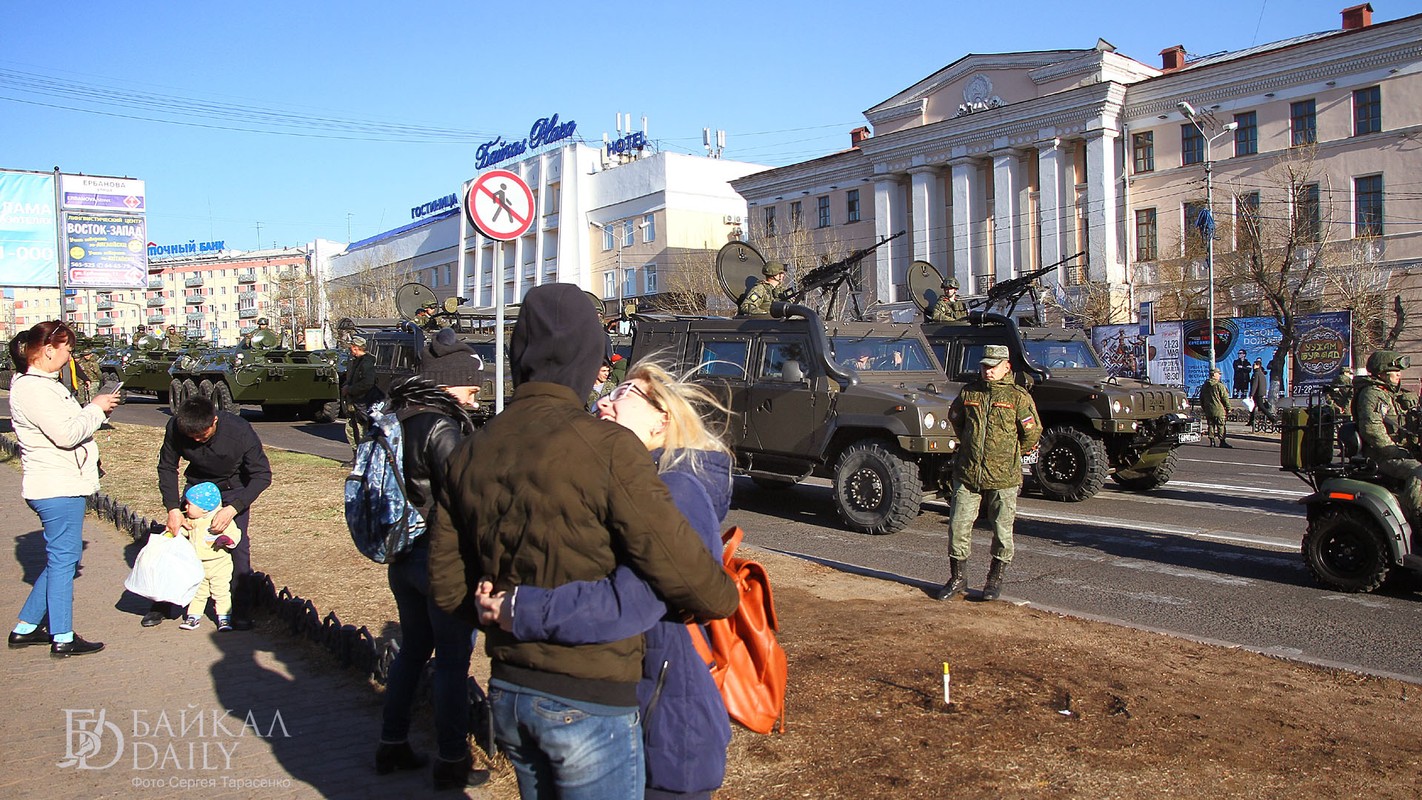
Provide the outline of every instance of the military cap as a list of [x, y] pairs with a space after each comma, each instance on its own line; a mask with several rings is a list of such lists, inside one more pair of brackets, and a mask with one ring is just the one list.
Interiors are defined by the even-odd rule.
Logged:
[[763, 276], [768, 278], [786, 273], [785, 266], [782, 262], [776, 261], [768, 261], [761, 269]]
[[981, 366], [994, 367], [1008, 359], [1010, 355], [1008, 348], [1003, 345], [988, 345], [984, 348], [984, 352], [980, 362]]
[[367, 344], [367, 341], [365, 337], [359, 335], [350, 337], [349, 344], [358, 347], [365, 348]]
[[1368, 374], [1379, 375], [1389, 372], [1398, 372], [1406, 370], [1410, 365], [1410, 358], [1394, 351], [1384, 350], [1377, 350], [1370, 355], [1367, 362]]
[[953, 277], [948, 277], [943, 280], [942, 284], [942, 288], [947, 289], [959, 289], [959, 283], [957, 279]]

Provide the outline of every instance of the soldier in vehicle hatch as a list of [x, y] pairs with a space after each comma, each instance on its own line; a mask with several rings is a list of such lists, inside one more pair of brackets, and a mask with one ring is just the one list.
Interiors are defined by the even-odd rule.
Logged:
[[1422, 519], [1422, 463], [1417, 458], [1418, 453], [1409, 447], [1406, 422], [1409, 413], [1401, 384], [1402, 372], [1410, 366], [1410, 357], [1393, 351], [1379, 350], [1371, 354], [1367, 362], [1368, 375], [1358, 378], [1352, 411], [1362, 443], [1362, 454], [1372, 459], [1380, 472], [1403, 482], [1398, 498], [1409, 523], [1415, 528]]
[[982, 598], [988, 602], [1000, 597], [1003, 574], [1013, 558], [1013, 530], [1018, 495], [1022, 482], [1022, 455], [1035, 449], [1042, 434], [1036, 407], [1028, 391], [1015, 382], [1006, 345], [987, 345], [980, 363], [981, 377], [967, 384], [951, 406], [950, 419], [959, 434], [961, 445], [954, 463], [951, 505], [950, 580], [933, 596], [941, 601], [951, 599], [964, 590], [966, 564], [970, 554], [972, 532], [982, 501], [986, 499], [993, 529], [992, 560]]
[[968, 315], [966, 304], [958, 297], [959, 283], [956, 278], [950, 277], [943, 280], [941, 287], [943, 291], [939, 298], [929, 312], [928, 321], [938, 323], [960, 322], [966, 320]]
[[763, 279], [750, 289], [739, 303], [738, 312], [740, 316], [769, 316], [771, 303], [785, 299], [785, 293], [782, 287], [786, 278], [785, 264], [777, 261], [769, 261], [762, 268]]

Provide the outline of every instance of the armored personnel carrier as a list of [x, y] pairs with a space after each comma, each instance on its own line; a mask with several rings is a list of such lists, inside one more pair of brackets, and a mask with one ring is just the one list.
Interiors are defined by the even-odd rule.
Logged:
[[[146, 333], [138, 336], [131, 346], [112, 348], [100, 360], [101, 376], [104, 383], [123, 382], [123, 396], [133, 392], [155, 396], [160, 403], [170, 403], [170, 367], [187, 349], [168, 349], [165, 337]], [[193, 341], [189, 346], [195, 348], [201, 344]]]
[[[1108, 375], [1085, 331], [1045, 326], [1020, 327], [1005, 314], [975, 309], [965, 321], [948, 323], [923, 322], [921, 329], [954, 382], [963, 383], [976, 377], [983, 350], [989, 343], [1008, 346], [1015, 372], [1025, 374], [1043, 426], [1038, 459], [1031, 472], [1036, 486], [1046, 498], [1065, 501], [1083, 501], [1099, 492], [1108, 476], [1123, 488], [1143, 492], [1166, 484], [1176, 469], [1179, 445], [1200, 440], [1200, 424], [1183, 389]], [[933, 266], [921, 261], [910, 264], [909, 285], [915, 301], [925, 313], [937, 300], [942, 278]], [[1056, 265], [996, 285], [980, 303], [985, 308], [1012, 308], [1034, 279]]]
[[210, 398], [220, 410], [236, 413], [242, 404], [260, 405], [264, 415], [276, 419], [308, 418], [318, 422], [331, 422], [339, 417], [339, 354], [333, 350], [301, 350], [281, 348], [279, 335], [266, 327], [251, 332], [239, 346], [180, 355], [169, 370], [169, 402], [174, 409], [186, 398], [198, 393]]

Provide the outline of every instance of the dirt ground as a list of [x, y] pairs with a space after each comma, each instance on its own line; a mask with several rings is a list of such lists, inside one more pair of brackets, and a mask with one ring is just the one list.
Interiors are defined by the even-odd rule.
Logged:
[[[736, 730], [722, 800], [745, 798], [939, 798], [951, 796], [1141, 798], [1163, 797], [1416, 798], [1422, 795], [1422, 686], [1363, 676], [1096, 622], [1080, 620], [1007, 603], [935, 602], [913, 587], [857, 576], [750, 547], [742, 549], [768, 566], [791, 670], [786, 734], [764, 736]], [[276, 482], [254, 509], [253, 565], [341, 619], [387, 636], [395, 632], [395, 612], [382, 570], [356, 553], [344, 529], [339, 500], [344, 472], [334, 461], [271, 450]], [[160, 509], [153, 470], [160, 432], [133, 425], [100, 432], [106, 491], [155, 516]], [[513, 780], [503, 768], [493, 784], [495, 797], [515, 797]], [[953, 705], [944, 704], [941, 666], [951, 663]], [[476, 651], [475, 675], [487, 675], [487, 666]]]

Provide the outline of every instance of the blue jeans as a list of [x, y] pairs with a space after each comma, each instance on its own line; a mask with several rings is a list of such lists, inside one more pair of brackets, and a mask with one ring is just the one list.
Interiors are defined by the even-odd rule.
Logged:
[[50, 634], [70, 633], [73, 629], [72, 610], [74, 580], [82, 552], [82, 527], [86, 509], [85, 497], [57, 497], [26, 501], [41, 519], [46, 545], [46, 567], [38, 576], [18, 616], [23, 623], [40, 624], [48, 611]]
[[645, 776], [639, 713], [636, 707], [617, 707], [567, 700], [493, 679], [490, 684], [489, 695], [497, 739], [515, 769], [521, 798], [558, 798], [562, 800], [624, 800], [643, 797]]
[[397, 605], [401, 633], [401, 646], [387, 676], [381, 738], [384, 743], [407, 741], [411, 720], [411, 714], [419, 679], [432, 653], [435, 657], [433, 680], [433, 709], [439, 755], [442, 760], [459, 761], [468, 757], [469, 698], [467, 684], [474, 632], [473, 626], [440, 610], [429, 597], [428, 546], [418, 546], [404, 559], [388, 567], [388, 580]]

